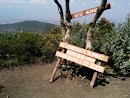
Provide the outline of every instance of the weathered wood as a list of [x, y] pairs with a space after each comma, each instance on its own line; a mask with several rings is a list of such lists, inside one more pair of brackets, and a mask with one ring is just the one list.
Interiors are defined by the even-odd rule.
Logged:
[[90, 83], [90, 87], [92, 87], [93, 89], [96, 79], [96, 78], [98, 74], [97, 72], [94, 72], [92, 79]]
[[[92, 79], [90, 83], [90, 87], [92, 87], [93, 88], [98, 74], [97, 72], [94, 72]], [[101, 62], [98, 62], [99, 67], [101, 64]]]
[[[58, 9], [60, 16], [60, 20], [62, 32], [62, 38], [63, 42], [65, 42], [69, 43], [70, 39], [71, 32], [72, 28], [71, 23], [71, 17], [69, 3], [70, 5], [70, 0], [65, 0], [65, 5], [66, 3], [65, 8], [66, 8], [65, 13], [65, 21], [64, 19], [64, 15], [62, 7], [58, 0], [54, 0], [54, 1], [58, 7]], [[62, 63], [66, 63], [66, 60], [62, 60]]]
[[[59, 66], [61, 62], [61, 58], [58, 58], [58, 60], [55, 67], [53, 71], [53, 73], [50, 80], [50, 83], [53, 82], [57, 69]], [[63, 49], [62, 51], [64, 54], [65, 50], [65, 49]]]
[[[80, 17], [87, 15], [92, 14], [97, 12], [97, 9], [101, 6], [97, 6], [99, 7], [96, 7], [86, 10], [72, 14], [71, 13], [72, 19]], [[107, 4], [106, 4], [105, 8], [108, 9], [112, 8], [110, 7], [110, 3], [109, 3]]]
[[74, 56], [71, 56], [61, 52], [57, 51], [56, 53], [56, 57], [57, 56], [61, 58], [65, 59], [78, 64], [89, 68], [97, 71], [103, 73], [105, 69], [106, 68], [92, 63], [85, 60], [80, 59]]
[[87, 50], [83, 48], [78, 47], [70, 44], [61, 42], [59, 46], [63, 48], [65, 48], [71, 50], [75, 52], [82, 53], [80, 54], [86, 55], [90, 57], [94, 58], [107, 62], [109, 57], [102, 54], [97, 53], [89, 50]]
[[70, 0], [65, 0], [66, 4], [66, 13], [65, 18], [66, 16], [66, 21], [70, 23], [71, 21], [71, 17], [69, 4], [70, 2]]
[[67, 50], [66, 54], [71, 56], [75, 56], [75, 57], [89, 62], [94, 63], [95, 63], [96, 59], [92, 58], [89, 57], [78, 53], [74, 52], [70, 50]]
[[[66, 4], [66, 12], [65, 16], [66, 20], [65, 18], [64, 28], [62, 25], [62, 36], [63, 42], [65, 42], [69, 43], [71, 32], [72, 27], [71, 24], [71, 20], [70, 7], [69, 6], [70, 0], [65, 0]], [[62, 19], [62, 21], [63, 21], [63, 20]]]
[[65, 34], [66, 28], [64, 21], [64, 15], [63, 10], [61, 4], [57, 1], [59, 0], [55, 0], [53, 1], [57, 4], [59, 13], [60, 15], [60, 21], [62, 32], [62, 40], [64, 41]]

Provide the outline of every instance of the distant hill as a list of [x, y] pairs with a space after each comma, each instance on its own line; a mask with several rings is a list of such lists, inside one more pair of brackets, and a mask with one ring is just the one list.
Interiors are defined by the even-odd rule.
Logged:
[[20, 22], [12, 24], [0, 24], [0, 32], [8, 31], [11, 32], [20, 32], [18, 31], [22, 30], [26, 32], [36, 32], [45, 33], [55, 26], [56, 25], [44, 22], [32, 21], [23, 21], [25, 22]]

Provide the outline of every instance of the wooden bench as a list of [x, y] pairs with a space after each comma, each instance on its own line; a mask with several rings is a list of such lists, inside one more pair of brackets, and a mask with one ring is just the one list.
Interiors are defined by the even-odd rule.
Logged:
[[[105, 67], [100, 66], [101, 64], [101, 62], [98, 62], [98, 64], [95, 64], [96, 59], [107, 62], [109, 57], [105, 55], [101, 54], [88, 50], [72, 45], [67, 43], [61, 42], [59, 46], [63, 48], [62, 52], [57, 51], [56, 54], [57, 57], [61, 57], [58, 60], [58, 61], [54, 69], [52, 76], [50, 80], [50, 82], [53, 82], [55, 75], [57, 69], [61, 61], [61, 58], [65, 59], [72, 62], [79, 64], [79, 65], [87, 67], [96, 71], [96, 73], [95, 71], [91, 81], [90, 86], [93, 87], [98, 73], [97, 72], [97, 71], [103, 73], [104, 73]], [[64, 53], [66, 48], [66, 51], [67, 49], [66, 53]]]

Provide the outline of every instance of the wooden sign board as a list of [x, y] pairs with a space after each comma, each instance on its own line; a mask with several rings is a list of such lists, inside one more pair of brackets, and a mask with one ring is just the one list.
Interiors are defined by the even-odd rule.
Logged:
[[80, 59], [74, 56], [75, 55], [71, 56], [70, 55], [57, 51], [56, 53], [56, 57], [57, 56], [64, 59], [74, 62], [80, 65], [82, 65], [89, 68], [100, 72], [103, 73], [105, 69], [104, 67], [97, 65], [87, 61], [88, 60], [83, 59], [85, 60], [81, 59]]
[[70, 50], [67, 50], [66, 54], [71, 56], [75, 56], [75, 57], [89, 62], [94, 63], [95, 63], [96, 59], [88, 57], [84, 55], [74, 52]]
[[[93, 8], [79, 12], [75, 13], [71, 15], [72, 17], [72, 19], [76, 18], [87, 15], [92, 14], [97, 12], [97, 10], [100, 6]], [[109, 3], [107, 4], [106, 5], [106, 9], [110, 9], [110, 3]]]
[[71, 50], [75, 52], [80, 53], [84, 55], [86, 55], [90, 57], [94, 58], [107, 62], [109, 57], [102, 54], [97, 53], [89, 50], [87, 50], [83, 48], [78, 47], [70, 44], [61, 42], [59, 46], [63, 48]]
[[[98, 64], [95, 64], [96, 59], [103, 60], [101, 61], [106, 61], [107, 63], [108, 59], [108, 56], [106, 56], [102, 54], [97, 53], [92, 51], [87, 50], [83, 48], [78, 47], [67, 43], [61, 42], [59, 46], [63, 48], [62, 51], [62, 52], [57, 51], [56, 53], [56, 57], [57, 56], [59, 57], [55, 67], [53, 71], [53, 73], [51, 77], [50, 82], [53, 82], [57, 69], [60, 64], [62, 60], [62, 58], [78, 64], [89, 68], [95, 70], [96, 72], [95, 71], [91, 81], [90, 86], [93, 87], [98, 73], [97, 72], [97, 71], [103, 73], [105, 69], [105, 67], [100, 66], [101, 64], [101, 62], [98, 62]], [[87, 57], [88, 56], [90, 57]]]

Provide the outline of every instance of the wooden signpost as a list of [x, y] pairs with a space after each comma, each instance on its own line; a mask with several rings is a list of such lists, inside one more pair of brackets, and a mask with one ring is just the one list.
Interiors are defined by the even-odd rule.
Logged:
[[[97, 10], [100, 6], [93, 8], [79, 12], [75, 13], [71, 15], [72, 17], [72, 19], [80, 17], [91, 14], [96, 13]], [[108, 5], [107, 3], [105, 8], [107, 9], [110, 9], [111, 7], [109, 2]]]
[[[102, 54], [101, 54], [88, 50], [72, 45], [69, 45], [71, 44], [61, 42], [59, 46], [63, 48], [62, 51], [62, 52], [57, 51], [56, 54], [57, 58], [58, 56], [59, 58], [54, 69], [53, 73], [51, 77], [50, 82], [53, 82], [57, 69], [59, 66], [61, 62], [61, 60], [62, 58], [78, 64], [82, 66], [83, 66], [87, 67], [96, 71], [94, 73], [92, 79], [90, 83], [90, 86], [93, 87], [98, 73], [96, 72], [100, 72], [103, 73], [105, 69], [105, 67], [100, 66], [101, 64], [101, 62], [98, 62], [98, 64], [95, 64], [96, 59], [107, 62], [109, 57]], [[72, 19], [80, 17], [87, 15], [92, 14], [97, 12], [97, 10], [100, 6], [93, 8], [79, 12], [75, 13], [71, 15]], [[105, 9], [110, 9], [111, 7], [109, 2], [107, 5], [106, 3]]]
[[[78, 64], [82, 66], [84, 66], [99, 72], [103, 73], [105, 69], [106, 68], [101, 66], [100, 67], [101, 63], [95, 64], [96, 59], [101, 60], [107, 62], [108, 60], [108, 56], [101, 54], [88, 50], [72, 45], [67, 43], [61, 42], [59, 46], [63, 48], [62, 52], [57, 51], [56, 54], [56, 56], [67, 60]], [[59, 59], [54, 69], [52, 76], [50, 80], [50, 82], [53, 82], [57, 68], [58, 67], [60, 63], [60, 59]], [[94, 74], [91, 82], [90, 85], [91, 86], [93, 87], [94, 84], [96, 79], [97, 73], [96, 71]], [[64, 53], [65, 51], [63, 50], [67, 49], [66, 53]]]

